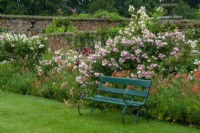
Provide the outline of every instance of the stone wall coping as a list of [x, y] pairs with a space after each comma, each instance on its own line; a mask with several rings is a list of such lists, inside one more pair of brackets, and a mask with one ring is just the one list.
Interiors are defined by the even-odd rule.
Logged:
[[128, 21], [132, 20], [130, 18], [126, 18], [119, 20], [105, 20], [98, 18], [83, 18], [85, 19], [81, 18], [72, 18], [64, 16], [59, 17], [57, 16], [43, 16], [27, 15], [10, 15], [0, 14], [0, 18], [9, 19], [21, 19], [36, 20], [50, 20], [50, 21], [54, 18], [68, 19], [72, 21], [107, 21], [116, 22], [120, 22], [126, 20], [124, 21]]
[[[56, 16], [43, 16], [27, 15], [10, 15], [0, 14], [0, 18], [9, 19], [21, 19], [36, 20], [50, 20], [50, 21], [54, 18], [70, 19], [72, 21], [105, 21], [120, 22], [126, 20], [124, 21], [129, 21], [132, 19], [128, 18], [125, 18], [121, 20], [105, 20], [98, 18], [91, 18], [83, 19], [75, 18], [71, 18], [64, 16], [60, 17]], [[179, 18], [177, 18], [176, 17], [171, 19], [180, 20], [184, 23], [185, 22], [191, 22], [200, 23], [200, 20], [194, 19], [184, 19], [177, 17]], [[168, 20], [169, 18], [160, 17], [159, 20]]]
[[[76, 32], [72, 32], [58, 33], [51, 33], [41, 34], [38, 35], [42, 36], [48, 36], [46, 37], [55, 36], [59, 36], [72, 35], [76, 35], [78, 33], [85, 33], [85, 31], [80, 31]], [[96, 33], [96, 31], [87, 31], [87, 33], [92, 33], [90, 34], [95, 33]]]

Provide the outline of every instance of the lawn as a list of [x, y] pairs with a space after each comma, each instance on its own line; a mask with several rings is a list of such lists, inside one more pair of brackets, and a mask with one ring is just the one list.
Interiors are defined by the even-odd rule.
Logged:
[[121, 120], [121, 116], [120, 112], [116, 112], [106, 111], [104, 114], [97, 110], [90, 116], [89, 113], [89, 109], [83, 109], [83, 116], [79, 116], [76, 108], [67, 108], [64, 103], [42, 98], [38, 97], [17, 94], [13, 93], [5, 92], [0, 90], [0, 133], [95, 133], [132, 133], [192, 133], [198, 133], [200, 130], [192, 127], [185, 127], [180, 125], [157, 121], [155, 120], [151, 120], [148, 122], [141, 116], [139, 120], [139, 123], [135, 124], [132, 119], [128, 114], [125, 119], [125, 125], [122, 124]]

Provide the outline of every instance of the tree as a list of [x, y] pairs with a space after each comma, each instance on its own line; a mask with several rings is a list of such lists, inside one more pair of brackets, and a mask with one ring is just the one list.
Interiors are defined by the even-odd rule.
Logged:
[[147, 11], [151, 12], [153, 11], [155, 7], [159, 5], [159, 0], [116, 0], [115, 5], [117, 9], [118, 10], [120, 15], [128, 17], [130, 17], [130, 16], [128, 11], [129, 5], [133, 5], [136, 9], [138, 9], [142, 6], [144, 6], [147, 10]]
[[200, 0], [182, 0], [185, 2], [191, 7], [193, 8], [197, 8], [200, 3]]
[[195, 9], [191, 8], [186, 2], [180, 1], [180, 2], [177, 7], [174, 8], [173, 13], [174, 14], [178, 15], [179, 16], [183, 16], [185, 18], [190, 18], [188, 19], [194, 18], [193, 14], [195, 11]]
[[92, 14], [99, 10], [105, 10], [111, 12], [117, 12], [117, 9], [115, 7], [115, 0], [92, 0], [88, 5], [88, 9], [91, 14]]

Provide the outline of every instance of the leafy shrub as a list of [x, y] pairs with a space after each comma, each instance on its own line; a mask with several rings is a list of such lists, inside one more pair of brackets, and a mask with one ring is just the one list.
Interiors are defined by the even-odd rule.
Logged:
[[72, 15], [68, 17], [71, 19], [86, 19], [91, 18], [93, 17], [89, 14], [79, 13], [81, 14]]
[[172, 12], [173, 12], [173, 14], [181, 16], [183, 16], [183, 18], [192, 19], [190, 18], [195, 18], [193, 15], [193, 14], [195, 10], [189, 6], [186, 2], [180, 1], [178, 4], [178, 6], [174, 8]]
[[9, 29], [5, 28], [0, 27], [0, 33], [8, 32], [8, 30]]
[[115, 12], [111, 13], [107, 11], [103, 11], [99, 10], [100, 11], [95, 12], [93, 16], [96, 18], [101, 18], [102, 19], [114, 21], [115, 20], [116, 21], [117, 20], [121, 20], [125, 18], [116, 13]]
[[59, 101], [67, 100], [68, 102], [75, 103], [77, 99], [77, 83], [75, 82], [75, 78], [76, 72], [72, 71], [75, 64], [75, 62], [77, 62], [78, 55], [76, 51], [67, 49], [67, 54], [65, 50], [65, 52], [59, 51], [55, 51], [54, 55], [49, 59], [45, 60], [41, 60], [41, 64], [38, 66], [37, 73], [38, 79], [35, 83], [35, 87], [38, 91], [38, 94], [41, 96], [52, 99], [55, 99]]
[[94, 44], [98, 41], [102, 42], [102, 44], [105, 44], [106, 40], [111, 37], [111, 38], [115, 37], [118, 33], [118, 31], [122, 28], [109, 28], [105, 29], [100, 29], [96, 31], [98, 32], [75, 32], [75, 34], [70, 34], [66, 36], [66, 39], [69, 44], [74, 47], [78, 48], [80, 50], [84, 48], [85, 47], [89, 48], [90, 49], [94, 49]]
[[3, 62], [1, 63], [0, 64], [0, 78], [1, 76], [0, 81], [0, 85], [1, 89], [5, 89], [9, 88], [7, 87], [10, 83], [12, 75], [15, 73], [16, 73], [16, 68], [12, 68], [14, 67], [9, 63], [7, 62]]
[[34, 74], [34, 73], [28, 70], [26, 71], [24, 71], [23, 74], [17, 73], [13, 74], [11, 79], [10, 81], [10, 85], [9, 85], [10, 87], [8, 88], [10, 91], [19, 93], [24, 94], [35, 95], [36, 91], [32, 86], [32, 84], [37, 78]]
[[20, 66], [14, 65], [16, 66], [14, 66], [8, 62], [1, 63], [0, 66], [0, 76], [2, 77], [0, 80], [0, 86], [2, 89], [10, 91], [19, 93], [32, 95], [45, 97], [46, 98], [54, 99], [60, 101], [64, 101], [62, 100], [68, 101], [70, 105], [76, 103], [78, 98], [77, 99], [78, 94], [77, 90], [78, 86], [75, 80], [76, 71], [72, 71], [76, 61], [77, 63], [78, 53], [77, 56], [73, 55], [77, 52], [72, 50], [67, 49], [67, 54], [65, 50], [65, 52], [57, 51], [52, 55], [52, 53], [51, 52], [49, 57], [49, 55], [45, 55], [47, 59], [40, 60], [40, 64], [37, 65], [37, 69], [34, 68], [30, 70], [31, 69], [26, 69], [22, 72], [24, 73], [19, 73]]
[[189, 39], [198, 40], [200, 37], [200, 29], [192, 28], [188, 29], [186, 29], [185, 32], [186, 37]]
[[31, 71], [27, 70], [23, 71], [23, 75], [22, 73], [19, 73], [20, 66], [17, 66], [13, 67], [13, 65], [8, 62], [5, 62], [0, 64], [0, 77], [1, 77], [0, 81], [0, 85], [1, 89], [6, 90], [13, 92], [24, 94], [35, 94], [35, 90], [32, 88], [32, 84], [37, 78], [35, 74]]
[[200, 104], [199, 102], [200, 98], [199, 83], [200, 79], [195, 78], [195, 77], [191, 80], [190, 76], [187, 74], [181, 74], [179, 73], [175, 75], [169, 75], [169, 77], [163, 79], [162, 77], [157, 77], [153, 79], [153, 84], [152, 88], [150, 92], [150, 96], [148, 100], [148, 105], [150, 109], [149, 113], [152, 118], [155, 118], [161, 120], [173, 122], [180, 123], [187, 125], [192, 124], [199, 125], [200, 123], [199, 122], [200, 116], [198, 112], [200, 111]]
[[47, 33], [56, 33], [71, 32], [76, 31], [76, 30], [71, 23], [71, 21], [67, 19], [62, 19], [54, 18], [51, 23], [47, 26], [45, 28], [44, 32]]
[[24, 68], [22, 69], [28, 68], [32, 68], [39, 63], [39, 60], [43, 54], [44, 54], [48, 47], [48, 44], [45, 38], [34, 36], [30, 38], [28, 38], [24, 35], [19, 35], [15, 34], [13, 35], [9, 33], [4, 33], [0, 35], [1, 36], [0, 40], [0, 54], [1, 52], [0, 58], [0, 62], [7, 61], [8, 61], [14, 64], [15, 65], [22, 65], [20, 66]]
[[200, 20], [200, 5], [199, 7], [193, 14], [193, 15], [195, 18]]
[[119, 30], [123, 29], [121, 28], [108, 28], [104, 30], [100, 29], [102, 30], [97, 30], [97, 35], [98, 35], [100, 39], [99, 40], [102, 44], [106, 44], [106, 42], [109, 38], [113, 38], [117, 35], [118, 35]]

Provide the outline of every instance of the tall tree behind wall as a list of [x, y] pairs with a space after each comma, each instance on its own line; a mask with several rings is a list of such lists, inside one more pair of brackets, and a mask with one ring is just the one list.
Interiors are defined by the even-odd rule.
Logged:
[[136, 9], [138, 9], [142, 6], [144, 6], [147, 10], [148, 12], [152, 12], [156, 6], [159, 6], [159, 0], [116, 0], [115, 5], [115, 6], [119, 12], [119, 14], [123, 16], [130, 17], [129, 14], [128, 10], [129, 6], [129, 5], [133, 5]]
[[92, 14], [99, 10], [103, 10], [111, 12], [118, 12], [116, 8], [115, 7], [115, 0], [93, 0], [89, 3], [88, 7], [90, 14]]

